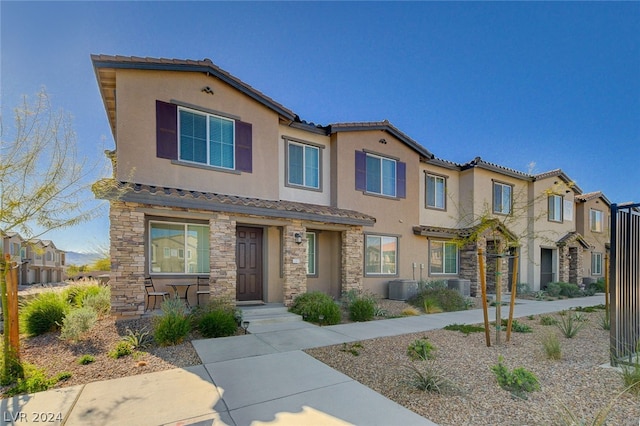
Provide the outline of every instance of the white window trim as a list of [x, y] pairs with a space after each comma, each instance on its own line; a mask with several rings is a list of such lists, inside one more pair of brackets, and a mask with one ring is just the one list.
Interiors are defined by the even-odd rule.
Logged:
[[[208, 224], [171, 221], [155, 220], [150, 220], [148, 223], [148, 243], [150, 248], [148, 262], [148, 270], [150, 275], [168, 275], [166, 276], [175, 275], [201, 275], [206, 272], [194, 272], [192, 273], [188, 272], [189, 268], [189, 263], [188, 258], [182, 257], [184, 264], [184, 272], [157, 272], [153, 271], [153, 260], [156, 260], [153, 251], [155, 246], [152, 241], [152, 228], [153, 224], [179, 225], [183, 226], [183, 230], [185, 238], [183, 249], [186, 249], [187, 245], [186, 240], [187, 231], [189, 226], [197, 226], [209, 229]], [[168, 247], [163, 247], [163, 256], [167, 249], [172, 250]]]
[[[550, 194], [547, 199], [548, 215], [548, 221], [559, 223], [563, 223], [564, 217], [564, 197], [560, 195], [556, 194]], [[551, 199], [554, 199], [554, 207], [557, 202], [560, 208], [559, 218], [551, 217], [552, 213], [550, 202]]]
[[[602, 274], [602, 268], [603, 258], [602, 253], [597, 252], [593, 252], [591, 261], [592, 275], [597, 276], [601, 276]], [[595, 267], [594, 269], [595, 264], [594, 259], [596, 258], [600, 259], [599, 260], [598, 264], [599, 268], [600, 269], [596, 272]]]
[[[590, 230], [593, 232], [600, 233], [604, 232], [604, 215], [603, 211], [595, 209], [590, 209]], [[594, 221], [594, 217], [593, 213], [597, 213], [599, 214], [599, 218], [598, 222]], [[596, 225], [596, 222], [599, 226], [599, 230], [598, 227], [593, 225]]]
[[[287, 172], [287, 185], [293, 187], [316, 190], [321, 190], [321, 181], [322, 173], [321, 175], [322, 161], [320, 148], [312, 145], [287, 140], [286, 149], [287, 160], [286, 164]], [[294, 145], [301, 146], [303, 150], [302, 176], [303, 182], [302, 184], [291, 182], [290, 177], [290, 163], [289, 146]], [[307, 179], [306, 168], [306, 154], [305, 156], [306, 149], [313, 149], [317, 152], [318, 164], [317, 179], [318, 185], [316, 186], [309, 185], [306, 183]]]
[[[512, 213], [513, 207], [513, 191], [514, 187], [512, 185], [502, 182], [497, 181], [493, 181], [492, 190], [492, 199], [493, 203], [492, 209], [494, 214], [509, 215]], [[504, 207], [504, 202], [501, 203], [501, 208], [500, 212], [495, 209], [496, 205], [495, 194], [495, 186], [501, 186], [501, 197], [505, 196], [504, 195], [504, 187], [510, 188], [509, 199], [509, 205], [508, 210], [509, 211], [505, 212], [501, 209]]]
[[[459, 250], [456, 243], [450, 241], [442, 240], [433, 240], [430, 242], [429, 253], [429, 275], [443, 276], [446, 275], [459, 275], [459, 266], [460, 261]], [[431, 252], [433, 251], [433, 244], [435, 243], [442, 244], [441, 257], [442, 255], [442, 266], [443, 272], [432, 272], [431, 256]], [[455, 272], [446, 272], [445, 248], [447, 244], [451, 244], [456, 246], [456, 268]]]
[[[366, 156], [365, 161], [366, 165], [366, 158], [370, 157], [380, 159], [380, 192], [371, 191], [367, 188], [368, 178], [368, 172], [365, 165], [365, 183], [366, 193], [381, 196], [392, 198], [397, 198], [398, 186], [398, 166], [397, 168], [398, 161], [394, 159], [378, 155], [373, 154], [365, 151]], [[393, 162], [394, 166], [395, 173], [394, 182], [394, 187], [393, 194], [386, 194], [383, 192], [384, 188], [384, 170], [382, 166], [384, 160], [388, 161]]]
[[[236, 170], [236, 160], [237, 160], [235, 152], [236, 143], [235, 124], [235, 120], [229, 118], [214, 114], [180, 106], [178, 106], [177, 113], [178, 152], [178, 160], [182, 162], [203, 166], [213, 167], [226, 170]], [[206, 161], [205, 163], [184, 159], [180, 157], [182, 138], [180, 130], [180, 111], [185, 111], [193, 114], [205, 116], [206, 118]], [[210, 130], [209, 117], [213, 117], [225, 121], [231, 122], [233, 126], [233, 147], [234, 151], [232, 167], [228, 167], [210, 164]]]

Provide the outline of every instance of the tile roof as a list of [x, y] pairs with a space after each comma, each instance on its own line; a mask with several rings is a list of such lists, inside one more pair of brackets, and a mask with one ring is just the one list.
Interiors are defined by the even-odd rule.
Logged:
[[588, 242], [584, 239], [580, 233], [573, 231], [568, 233], [557, 241], [557, 245], [560, 246], [565, 245], [570, 242], [575, 240], [579, 242], [579, 243], [586, 249], [592, 248], [591, 247]]
[[370, 226], [374, 225], [376, 219], [369, 215], [355, 211], [328, 206], [281, 200], [270, 200], [215, 193], [195, 191], [133, 183], [120, 182], [123, 187], [130, 187], [118, 198], [124, 201], [137, 202], [147, 204], [173, 207], [188, 208], [249, 214], [280, 218], [291, 218], [329, 223]]
[[493, 163], [488, 162], [483, 160], [479, 156], [461, 166], [461, 170], [465, 170], [477, 167], [493, 171], [513, 177], [526, 180], [532, 180], [532, 176], [526, 173], [522, 172], [503, 166]]
[[556, 169], [535, 175], [533, 175], [534, 180], [540, 180], [552, 177], [557, 177], [564, 181], [577, 195], [581, 194], [582, 192], [581, 188], [561, 169]]
[[591, 192], [582, 194], [575, 196], [576, 200], [584, 202], [599, 198], [602, 198], [609, 207], [611, 203], [604, 194], [600, 191], [593, 191], [595, 192]]
[[401, 131], [387, 120], [381, 121], [359, 122], [345, 122], [333, 123], [329, 125], [330, 133], [369, 130], [383, 130], [391, 134], [423, 156], [430, 159], [435, 156], [423, 146]]

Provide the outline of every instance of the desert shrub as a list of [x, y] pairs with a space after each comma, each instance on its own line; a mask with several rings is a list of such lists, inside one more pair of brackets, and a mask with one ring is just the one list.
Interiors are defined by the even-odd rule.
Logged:
[[28, 363], [23, 363], [24, 371], [24, 377], [17, 379], [16, 384], [5, 392], [5, 396], [12, 396], [20, 394], [33, 393], [39, 392], [47, 390], [60, 381], [68, 379], [72, 375], [67, 372], [60, 373], [56, 376], [51, 378], [47, 378], [46, 373], [44, 369], [40, 369], [33, 365]]
[[575, 314], [570, 315], [561, 315], [560, 320], [557, 325], [565, 337], [569, 338], [573, 338], [586, 324], [586, 322], [576, 318]]
[[233, 336], [237, 330], [237, 324], [232, 310], [222, 308], [218, 308], [205, 313], [199, 317], [197, 322], [196, 327], [205, 338]]
[[81, 335], [91, 329], [97, 321], [97, 313], [92, 308], [86, 307], [81, 307], [76, 309], [72, 309], [64, 318], [62, 324], [60, 338], [64, 340], [76, 341], [80, 339]]
[[599, 318], [599, 323], [600, 327], [604, 330], [610, 330], [611, 326], [610, 319], [610, 315], [608, 310], [605, 310], [605, 312], [600, 313]]
[[430, 314], [443, 312], [443, 310], [439, 305], [436, 299], [434, 298], [428, 297], [424, 299], [424, 304], [423, 306], [425, 313]]
[[94, 286], [94, 290], [87, 292], [82, 300], [82, 306], [93, 309], [97, 313], [98, 317], [104, 317], [110, 314], [111, 306], [111, 291], [109, 286]]
[[547, 295], [551, 297], [557, 297], [560, 295], [561, 289], [559, 283], [552, 282], [547, 284], [547, 286], [545, 290]]
[[463, 324], [451, 324], [444, 327], [445, 330], [454, 331], [459, 331], [466, 335], [468, 335], [473, 332], [484, 332], [485, 330], [484, 326], [471, 325]]
[[443, 289], [448, 288], [448, 284], [447, 281], [443, 280], [433, 280], [429, 281], [425, 280], [420, 280], [418, 283], [418, 293], [419, 293], [425, 290], [432, 290]]
[[408, 376], [403, 382], [422, 391], [438, 393], [443, 393], [452, 388], [452, 384], [445, 377], [435, 366], [433, 363], [421, 363], [419, 364], [410, 364], [405, 367], [408, 372]]
[[420, 311], [414, 307], [406, 307], [401, 311], [401, 315], [404, 316], [416, 316], [420, 315]]
[[623, 380], [624, 385], [627, 391], [636, 395], [640, 395], [640, 359], [636, 359], [634, 363], [628, 364], [621, 364], [621, 376]]
[[154, 338], [157, 343], [163, 346], [175, 345], [181, 343], [183, 339], [190, 333], [191, 326], [184, 302], [180, 299], [172, 298], [164, 301], [161, 305], [162, 314], [154, 318], [153, 322], [154, 328]]
[[75, 284], [67, 287], [62, 291], [62, 295], [63, 299], [67, 301], [70, 305], [77, 307], [83, 306], [83, 302], [86, 297], [90, 295], [94, 295], [99, 294], [102, 286], [93, 281], [88, 284]]
[[516, 286], [516, 290], [517, 294], [522, 295], [527, 295], [531, 293], [531, 289], [528, 283], [518, 283]]
[[114, 359], [118, 359], [125, 356], [129, 355], [133, 353], [133, 348], [129, 342], [123, 341], [119, 341], [115, 346], [108, 354], [108, 356]]
[[31, 336], [34, 336], [59, 329], [65, 316], [69, 310], [69, 306], [59, 293], [50, 292], [41, 293], [21, 307], [19, 320], [24, 332]]
[[561, 296], [565, 296], [569, 298], [573, 298], [582, 296], [582, 292], [578, 285], [571, 283], [567, 283], [561, 282], [559, 283], [558, 283], [560, 287], [560, 294]]
[[[530, 333], [534, 330], [528, 325], [523, 323], [520, 323], [517, 319], [513, 319], [512, 322], [512, 328], [511, 328], [513, 332], [526, 333]], [[508, 325], [508, 319], [502, 319], [501, 323], [504, 328]]]
[[83, 365], [87, 365], [94, 362], [95, 361], [95, 357], [91, 355], [87, 354], [83, 355], [77, 360], [77, 362], [78, 364]]
[[544, 315], [540, 317], [540, 321], [541, 325], [549, 326], [558, 324], [558, 320], [554, 317], [546, 315]]
[[603, 278], [599, 278], [596, 282], [592, 283], [591, 282], [587, 288], [588, 290], [593, 292], [593, 294], [598, 293], [604, 293], [605, 291], [605, 281]]
[[349, 317], [351, 321], [360, 322], [368, 321], [372, 320], [375, 314], [375, 301], [365, 298], [359, 298], [352, 303], [349, 307]]
[[600, 305], [587, 306], [585, 307], [579, 306], [571, 308], [573, 311], [578, 312], [582, 312], [591, 313], [607, 309], [605, 305], [604, 304], [600, 304]]
[[538, 390], [540, 389], [539, 381], [535, 375], [531, 372], [522, 367], [515, 368], [511, 372], [503, 363], [504, 359], [500, 355], [498, 364], [491, 367], [491, 369], [495, 375], [499, 385], [504, 389], [519, 397], [526, 399], [526, 393]]
[[542, 337], [541, 341], [547, 358], [550, 359], [557, 360], [561, 359], [561, 346], [558, 338], [556, 334], [552, 333], [548, 333]]
[[431, 342], [426, 338], [416, 339], [410, 344], [407, 349], [407, 355], [413, 360], [426, 360], [435, 358], [435, 348]]
[[[340, 323], [341, 317], [340, 307], [336, 304], [330, 296], [321, 292], [316, 291], [302, 294], [295, 298], [292, 305], [289, 310], [294, 313], [302, 316], [305, 321], [313, 322], [331, 325]], [[320, 322], [320, 315], [324, 316]]]
[[360, 349], [364, 348], [362, 344], [359, 342], [358, 342], [351, 344], [347, 345], [347, 343], [343, 343], [342, 348], [339, 350], [342, 352], [349, 353], [354, 356], [359, 356], [360, 354]]
[[146, 327], [144, 327], [141, 329], [132, 330], [127, 327], [126, 330], [126, 335], [121, 339], [126, 342], [127, 342], [131, 345], [133, 349], [144, 349], [151, 345], [153, 339]]
[[465, 310], [466, 308], [465, 298], [456, 290], [445, 288], [437, 288], [431, 289], [427, 288], [419, 292], [414, 296], [408, 300], [408, 303], [419, 308], [423, 308], [425, 305], [425, 300], [430, 299], [445, 312]]

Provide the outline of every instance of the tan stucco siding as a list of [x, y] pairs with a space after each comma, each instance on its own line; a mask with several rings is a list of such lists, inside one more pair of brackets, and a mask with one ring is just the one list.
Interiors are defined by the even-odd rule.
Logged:
[[[344, 132], [333, 136], [332, 161], [337, 172], [337, 185], [335, 185], [335, 203], [337, 207], [354, 210], [374, 216], [376, 220], [374, 227], [364, 227], [364, 234], [369, 235], [398, 236], [397, 274], [376, 276], [365, 273], [363, 281], [364, 289], [383, 295], [388, 296], [387, 283], [391, 280], [401, 278], [412, 278], [413, 263], [425, 263], [427, 258], [426, 239], [413, 235], [413, 226], [418, 225], [420, 220], [420, 208], [422, 201], [419, 195], [421, 174], [419, 156], [415, 151], [386, 132], [375, 130], [356, 132]], [[368, 194], [355, 189], [355, 151], [364, 151], [406, 162], [406, 198], [394, 198]], [[384, 138], [387, 144], [378, 142]]]
[[270, 303], [280, 303], [284, 300], [282, 270], [282, 254], [281, 227], [268, 227], [265, 232], [267, 248], [266, 257], [266, 286], [267, 292], [266, 297], [266, 301]]
[[[332, 177], [330, 160], [331, 154], [330, 137], [324, 135], [313, 133], [283, 125], [279, 125], [278, 150], [278, 176], [280, 199], [315, 204], [326, 205], [330, 205], [331, 199], [331, 179]], [[319, 148], [320, 162], [320, 186], [317, 190], [298, 187], [287, 184], [287, 140], [291, 140], [298, 143], [311, 145]], [[275, 161], [271, 167], [276, 166]]]
[[[278, 117], [275, 113], [216, 79], [201, 73], [147, 71], [136, 70], [117, 70], [117, 121], [116, 140], [118, 180], [132, 180], [138, 183], [261, 198], [278, 199], [278, 176], [274, 166], [278, 159]], [[209, 169], [174, 164], [169, 160], [156, 157], [156, 128], [155, 105], [157, 99], [166, 102], [175, 101], [192, 105], [198, 108], [216, 111], [252, 124], [252, 141], [253, 173], [233, 173]], [[211, 95], [201, 91], [206, 85], [215, 93]]]
[[317, 244], [317, 257], [316, 274], [307, 276], [307, 292], [320, 291], [330, 295], [337, 300], [341, 297], [341, 279], [340, 275], [341, 249], [341, 236], [340, 232], [317, 230], [308, 227], [307, 232], [316, 232]]

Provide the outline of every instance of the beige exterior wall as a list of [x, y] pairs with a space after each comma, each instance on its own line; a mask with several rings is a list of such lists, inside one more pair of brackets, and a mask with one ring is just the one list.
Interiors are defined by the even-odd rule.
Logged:
[[[331, 199], [331, 169], [330, 165], [331, 151], [330, 138], [327, 136], [305, 131], [287, 126], [279, 125], [278, 150], [278, 163], [273, 162], [271, 165], [272, 169], [277, 166], [278, 171], [279, 193], [279, 199], [313, 204], [326, 205], [330, 205]], [[320, 190], [308, 189], [292, 186], [287, 184], [287, 140], [292, 140], [296, 142], [320, 147], [319, 151], [321, 172], [320, 173]]]
[[[605, 269], [604, 265], [605, 261], [605, 257], [609, 251], [606, 246], [610, 241], [610, 207], [601, 197], [576, 204], [576, 227], [578, 231], [592, 247], [590, 250], [585, 250], [583, 263], [584, 263], [585, 276], [595, 279], [604, 278]], [[603, 219], [604, 223], [602, 232], [595, 232], [591, 230], [590, 210], [597, 210], [603, 212]], [[591, 258], [592, 253], [598, 253], [602, 254], [602, 274], [593, 273]]]
[[[448, 228], [459, 228], [461, 215], [460, 194], [460, 172], [458, 171], [436, 166], [430, 164], [420, 163], [420, 172], [418, 177], [419, 183], [420, 213], [420, 224], [425, 225]], [[445, 210], [427, 207], [427, 174], [432, 174], [436, 176], [444, 177], [446, 180]]]
[[266, 258], [267, 272], [265, 276], [267, 280], [266, 286], [267, 292], [266, 297], [266, 301], [270, 303], [282, 302], [284, 299], [282, 271], [282, 243], [281, 239], [282, 235], [280, 227], [269, 226], [265, 231], [267, 252], [265, 258]]
[[341, 296], [342, 290], [340, 273], [341, 263], [341, 233], [336, 231], [316, 230], [308, 226], [307, 231], [316, 233], [317, 243], [317, 264], [316, 275], [307, 275], [307, 291], [321, 291], [328, 294], [338, 300]]
[[[418, 225], [420, 220], [420, 207], [422, 198], [418, 196], [420, 189], [420, 166], [419, 155], [405, 144], [386, 132], [375, 130], [344, 132], [332, 135], [332, 168], [337, 171], [337, 178], [333, 187], [333, 203], [336, 207], [359, 211], [373, 216], [377, 219], [374, 227], [364, 227], [365, 238], [363, 244], [366, 244], [366, 235], [398, 236], [397, 271], [396, 275], [364, 275], [363, 284], [364, 289], [383, 295], [388, 296], [387, 284], [390, 280], [413, 277], [413, 263], [426, 264], [427, 251], [424, 237], [418, 237], [413, 234], [413, 226]], [[366, 194], [355, 189], [355, 152], [362, 150], [406, 162], [406, 190], [407, 198], [402, 199]], [[383, 137], [387, 143], [382, 145], [379, 141]]]
[[[279, 195], [277, 173], [273, 168], [278, 159], [279, 134], [277, 114], [212, 77], [199, 73], [128, 70], [118, 70], [116, 74], [117, 82], [117, 157], [118, 179], [145, 184], [268, 199], [277, 199]], [[156, 130], [155, 103], [157, 99], [166, 102], [174, 100], [235, 117], [252, 124], [253, 162], [253, 173], [224, 172], [218, 169], [194, 167], [174, 164], [171, 160], [156, 158]], [[204, 86], [213, 88], [214, 96], [201, 91]]]

